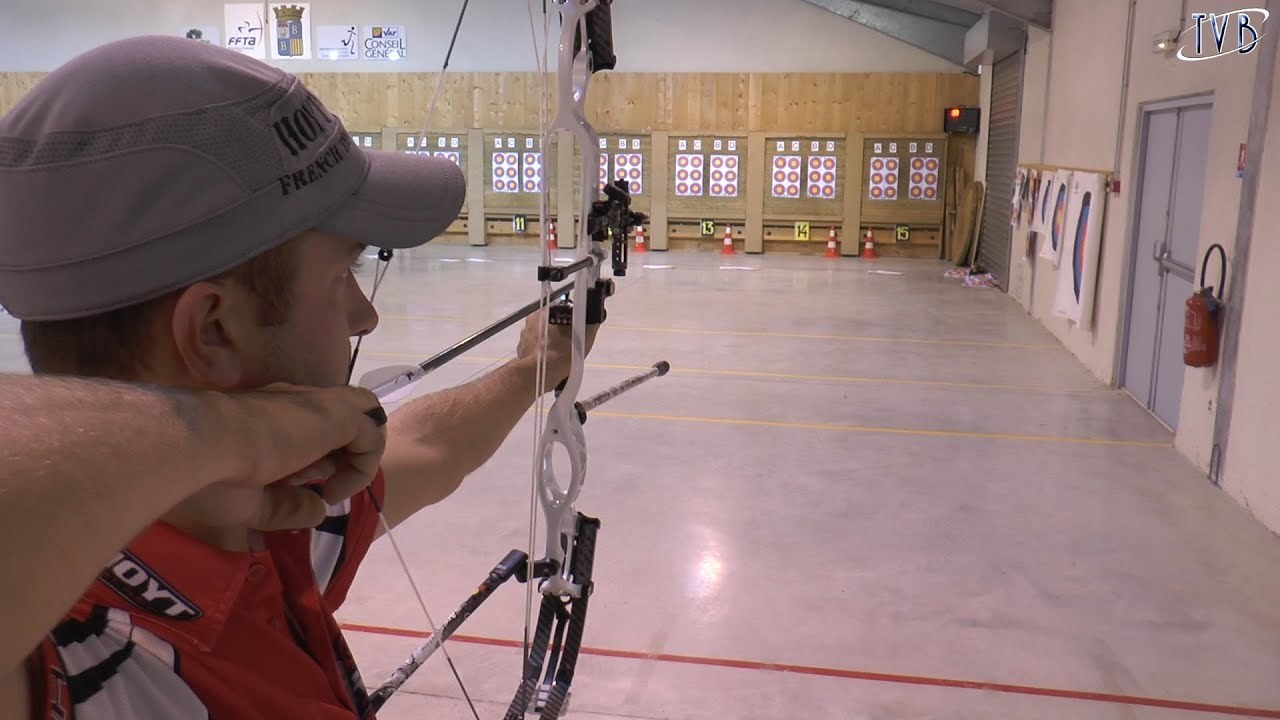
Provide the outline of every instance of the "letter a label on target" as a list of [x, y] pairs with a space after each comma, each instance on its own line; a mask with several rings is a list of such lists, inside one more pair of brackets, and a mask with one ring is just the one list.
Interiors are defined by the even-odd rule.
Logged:
[[800, 198], [802, 161], [800, 155], [777, 155], [774, 159], [774, 163], [771, 187], [771, 196], [777, 198]]
[[898, 169], [898, 158], [890, 156], [873, 156], [869, 161], [868, 198], [873, 201], [892, 200], [897, 199]]

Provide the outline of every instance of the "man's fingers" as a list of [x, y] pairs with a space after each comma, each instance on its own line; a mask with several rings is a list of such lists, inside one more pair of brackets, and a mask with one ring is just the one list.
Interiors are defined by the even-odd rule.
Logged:
[[297, 486], [309, 484], [318, 484], [327, 481], [338, 469], [338, 465], [332, 457], [325, 457], [315, 462], [303, 469], [279, 481], [279, 484], [290, 486]]
[[263, 532], [314, 528], [324, 521], [326, 514], [326, 504], [315, 492], [308, 488], [274, 484], [264, 488], [259, 517], [254, 525], [256, 529]]

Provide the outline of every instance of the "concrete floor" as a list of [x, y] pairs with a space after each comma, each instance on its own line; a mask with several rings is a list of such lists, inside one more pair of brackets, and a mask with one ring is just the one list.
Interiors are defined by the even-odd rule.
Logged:
[[[574, 717], [704, 719], [1138, 718], [1147, 720], [1280, 716], [1280, 543], [1173, 450], [1170, 434], [1124, 394], [1103, 388], [1041, 327], [998, 290], [964, 287], [937, 262], [671, 252], [634, 255], [588, 366], [583, 396], [668, 359], [673, 372], [607, 404], [586, 425], [590, 463], [579, 508], [602, 519], [594, 593], [570, 711]], [[418, 362], [536, 296], [533, 249], [438, 246], [399, 255], [377, 298], [382, 325], [364, 344], [356, 376], [377, 366]], [[533, 419], [530, 414], [494, 458], [449, 499], [406, 522], [395, 533], [437, 623], [442, 622], [509, 549], [526, 547]], [[386, 539], [377, 542], [341, 614], [367, 683], [377, 684], [415, 647], [426, 624]], [[519, 680], [525, 586], [511, 582], [473, 616], [447, 647], [482, 718], [500, 717]], [[387, 705], [382, 720], [473, 717], [439, 652]], [[463, 382], [508, 356], [516, 344], [514, 328], [417, 384], [414, 394]], [[0, 317], [0, 368], [25, 370], [14, 322]]]

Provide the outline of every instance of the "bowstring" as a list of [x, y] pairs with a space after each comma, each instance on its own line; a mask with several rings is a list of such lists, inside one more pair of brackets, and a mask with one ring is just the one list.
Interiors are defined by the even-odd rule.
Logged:
[[[545, 413], [545, 378], [550, 322], [543, 322], [540, 327], [536, 371], [530, 493], [528, 527], [529, 527], [524, 620], [522, 643], [522, 674], [530, 655], [533, 616], [534, 566], [537, 532], [537, 513], [541, 456], [540, 440], [544, 431]], [[552, 147], [547, 131], [549, 110], [548, 72], [550, 44], [550, 14], [545, 0], [543, 0], [543, 38], [541, 55], [538, 50], [538, 40], [534, 20], [534, 3], [538, 0], [529, 0], [527, 5], [533, 49], [540, 85], [538, 118], [540, 151], [543, 159], [539, 204], [540, 252], [543, 266], [550, 266], [554, 252], [548, 242], [549, 197], [548, 174], [545, 169], [551, 167], [552, 160], [550, 154]], [[543, 281], [540, 290], [541, 305], [550, 306], [551, 281]]]
[[[526, 660], [530, 653], [534, 578], [533, 568], [537, 533], [537, 519], [539, 467], [543, 461], [538, 443], [544, 431], [545, 415], [546, 375], [550, 322], [541, 322], [540, 326], [535, 378], [533, 459], [530, 498], [528, 572], [522, 660]], [[538, 0], [529, 0], [528, 7], [533, 48], [540, 81], [539, 108], [539, 133], [543, 162], [542, 189], [539, 200], [540, 249], [544, 265], [550, 265], [554, 252], [546, 241], [549, 215], [549, 193], [546, 169], [551, 161], [548, 154], [551, 146], [547, 133], [549, 111], [548, 72], [549, 62], [551, 17], [543, 0], [543, 36], [542, 51], [539, 55], [533, 5]], [[433, 634], [438, 635], [439, 631], [380, 504], [369, 488], [365, 488], [378, 513], [379, 521]], [[462, 8], [431, 98], [418, 145], [424, 148], [431, 119], [437, 106], [444, 82], [445, 74], [469, 0], [463, 0]], [[439, 647], [474, 717], [479, 720], [478, 712], [443, 641]], [[391, 257], [380, 258], [374, 272], [374, 280], [369, 299], [372, 305], [379, 289], [389, 270]], [[552, 283], [548, 280], [541, 283], [540, 298], [542, 307], [550, 307]], [[509, 354], [489, 363], [464, 379], [462, 385], [509, 358]], [[348, 383], [352, 377], [364, 335], [358, 337], [349, 366]]]
[[[375, 508], [384, 533], [409, 583], [414, 596], [428, 623], [432, 636], [439, 636], [439, 630], [414, 579], [406, 559], [395, 538], [382, 506], [370, 487], [364, 489]], [[430, 101], [417, 147], [422, 148], [426, 142], [426, 136], [443, 87], [447, 68], [470, 0], [464, 0]], [[481, 719], [443, 639], [438, 647], [444, 657], [475, 720]], [[369, 299], [371, 306], [375, 302], [377, 291], [389, 270], [392, 254], [385, 255], [379, 251], [379, 265], [375, 269], [375, 277]], [[353, 377], [355, 365], [364, 334], [357, 339], [349, 366], [348, 385]]]

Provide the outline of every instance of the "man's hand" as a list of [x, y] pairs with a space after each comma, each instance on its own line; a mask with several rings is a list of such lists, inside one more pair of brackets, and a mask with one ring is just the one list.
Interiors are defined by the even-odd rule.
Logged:
[[[530, 316], [526, 321], [517, 346], [517, 357], [535, 363], [541, 348], [540, 343], [544, 326], [547, 331], [547, 361], [544, 387], [549, 391], [553, 389], [569, 376], [572, 368], [572, 326], [548, 326], [548, 310], [545, 308]], [[585, 355], [591, 351], [600, 325], [587, 324]]]
[[315, 527], [325, 518], [325, 505], [340, 502], [367, 487], [377, 472], [385, 446], [385, 413], [371, 391], [353, 387], [313, 389], [274, 384], [262, 391], [210, 396], [215, 409], [213, 433], [232, 446], [227, 449], [245, 460], [237, 474], [203, 488], [183, 502], [181, 511], [207, 527], [247, 526], [264, 531]]

